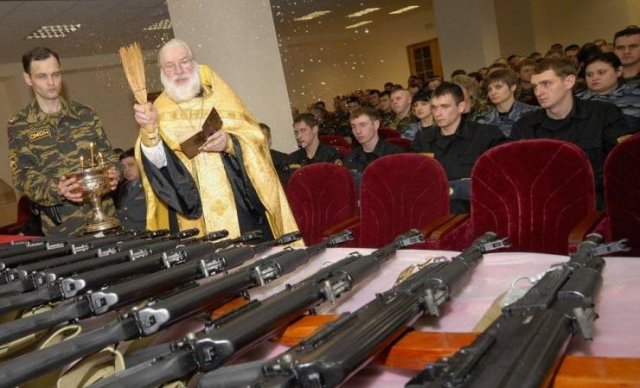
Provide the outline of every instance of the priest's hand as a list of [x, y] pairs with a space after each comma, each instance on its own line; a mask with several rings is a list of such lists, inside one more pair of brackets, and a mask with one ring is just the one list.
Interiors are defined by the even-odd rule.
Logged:
[[72, 202], [83, 202], [83, 194], [79, 184], [76, 177], [74, 176], [69, 177], [63, 176], [60, 180], [58, 184], [58, 195]]
[[224, 131], [218, 131], [209, 137], [208, 137], [204, 144], [200, 148], [200, 152], [221, 152], [226, 150], [229, 139], [229, 135]]
[[111, 191], [113, 191], [117, 189], [120, 178], [120, 173], [114, 166], [110, 166], [107, 172], [108, 177], [109, 181], [109, 187]]
[[134, 117], [137, 123], [142, 127], [149, 126], [153, 128], [157, 125], [158, 119], [158, 113], [157, 109], [154, 105], [150, 103], [144, 104], [134, 104]]

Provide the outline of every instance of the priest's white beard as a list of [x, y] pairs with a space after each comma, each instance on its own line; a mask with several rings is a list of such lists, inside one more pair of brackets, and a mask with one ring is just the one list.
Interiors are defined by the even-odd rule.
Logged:
[[[192, 73], [184, 75], [176, 76], [172, 79], [167, 78], [164, 73], [160, 72], [161, 80], [164, 90], [173, 101], [180, 102], [188, 101], [197, 96], [201, 88], [200, 81], [200, 77], [198, 69], [198, 65], [194, 60]], [[178, 84], [175, 82], [178, 77], [183, 78], [188, 78], [187, 82], [183, 84]]]

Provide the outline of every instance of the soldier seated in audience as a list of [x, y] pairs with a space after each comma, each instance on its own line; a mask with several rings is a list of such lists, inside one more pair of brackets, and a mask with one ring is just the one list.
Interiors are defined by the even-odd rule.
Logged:
[[473, 166], [480, 155], [490, 148], [507, 140], [504, 134], [495, 126], [471, 122], [463, 119], [463, 114], [465, 110], [465, 102], [463, 90], [459, 85], [445, 82], [437, 88], [431, 98], [431, 110], [436, 124], [419, 132], [412, 144], [412, 149], [417, 152], [425, 153], [433, 157], [441, 163], [449, 180], [451, 200], [451, 212], [457, 214], [469, 212], [470, 188], [470, 177]]
[[489, 74], [485, 81], [488, 97], [491, 104], [486, 113], [478, 118], [476, 122], [498, 126], [505, 136], [509, 136], [513, 124], [525, 113], [532, 110], [538, 109], [538, 107], [526, 104], [519, 101], [515, 100], [515, 91], [517, 87], [517, 76], [511, 69], [502, 69]]
[[294, 119], [293, 127], [296, 140], [300, 149], [288, 155], [286, 159], [284, 176], [288, 179], [291, 173], [302, 166], [319, 162], [342, 163], [339, 151], [327, 144], [320, 143], [318, 135], [319, 128], [318, 123], [313, 114], [307, 113], [303, 113]]
[[433, 117], [430, 104], [431, 91], [425, 89], [412, 97], [412, 109], [415, 116], [419, 121], [413, 123], [407, 132], [411, 139], [415, 138], [416, 134], [424, 129], [433, 125]]
[[117, 193], [115, 198], [117, 215], [121, 222], [123, 228], [131, 230], [144, 230], [146, 227], [146, 203], [145, 194], [142, 185], [140, 172], [135, 157], [134, 149], [132, 148], [121, 153], [119, 157], [123, 172], [124, 180], [119, 184]]
[[609, 102], [619, 107], [625, 115], [630, 127], [635, 132], [640, 130], [640, 88], [626, 83], [622, 77], [622, 69], [620, 60], [614, 53], [598, 53], [587, 60], [585, 73], [587, 89], [577, 95], [577, 97], [586, 100]]
[[405, 89], [396, 89], [391, 94], [391, 101], [392, 109], [395, 114], [395, 120], [390, 126], [390, 128], [396, 129], [402, 137], [412, 140], [414, 134], [410, 133], [411, 124], [417, 122], [417, 120], [411, 111], [412, 104], [411, 103], [411, 95], [409, 91]]
[[516, 90], [516, 97], [518, 101], [531, 105], [538, 105], [538, 103], [533, 92], [533, 87], [530, 81], [535, 68], [535, 61], [529, 58], [526, 58], [521, 61], [516, 68], [518, 79], [518, 87]]
[[622, 71], [624, 79], [629, 83], [635, 85], [640, 85], [640, 28], [632, 27], [631, 26], [614, 34], [614, 52], [620, 59], [622, 66]]
[[385, 91], [381, 93], [377, 110], [381, 120], [381, 127], [386, 128], [390, 128], [395, 119], [395, 114], [391, 107], [391, 103], [390, 92]]
[[401, 153], [405, 151], [401, 147], [381, 140], [378, 135], [378, 130], [380, 127], [380, 118], [378, 114], [374, 109], [367, 107], [362, 107], [353, 112], [350, 120], [353, 133], [360, 146], [353, 148], [345, 158], [344, 165], [349, 169], [359, 173], [363, 172], [367, 165], [380, 157], [390, 154]]
[[595, 101], [585, 101], [574, 97], [572, 90], [576, 82], [576, 69], [572, 62], [565, 58], [548, 58], [538, 62], [531, 81], [534, 86], [534, 91], [542, 109], [528, 113], [515, 123], [512, 129], [511, 138], [517, 140], [524, 139], [547, 138], [563, 140], [574, 143], [585, 151], [592, 165], [595, 177], [596, 191], [599, 208], [603, 207], [603, 195], [602, 174], [604, 162], [608, 154], [614, 146], [632, 132], [620, 108], [612, 104]]

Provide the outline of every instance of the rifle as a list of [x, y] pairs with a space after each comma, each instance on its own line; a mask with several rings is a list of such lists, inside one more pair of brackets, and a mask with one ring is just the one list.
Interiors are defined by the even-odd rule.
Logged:
[[170, 236], [168, 230], [137, 232], [134, 237], [118, 241], [112, 244], [94, 248], [83, 252], [52, 258], [30, 263], [7, 269], [5, 272], [9, 282], [19, 279], [24, 280], [33, 272], [61, 266], [82, 261], [93, 258], [102, 258], [113, 254], [149, 244], [155, 241], [160, 241], [177, 239], [191, 237], [199, 233], [199, 229], [189, 229]]
[[[121, 240], [125, 239], [129, 236], [134, 236], [141, 233], [140, 231], [125, 230], [121, 230], [111, 234], [100, 236], [96, 235], [80, 236], [74, 236], [62, 239], [45, 240], [37, 242], [29, 249], [30, 245], [18, 247], [28, 250], [26, 252], [0, 251], [0, 270], [23, 264], [48, 258], [71, 254], [75, 254], [103, 246], [109, 245]], [[3, 284], [4, 280], [0, 276], [0, 284]]]
[[253, 286], [262, 285], [294, 270], [314, 256], [327, 248], [351, 239], [351, 232], [347, 231], [333, 236], [325, 241], [304, 249], [288, 249], [273, 255], [258, 260], [226, 276], [206, 284], [196, 285], [185, 290], [147, 304], [144, 308], [131, 310], [106, 325], [45, 349], [23, 355], [0, 364], [0, 381], [7, 385], [18, 385], [53, 368], [58, 367], [97, 351], [108, 345], [150, 335], [183, 319], [217, 307]]
[[50, 311], [5, 323], [0, 325], [0, 344], [19, 338], [23, 336], [64, 322], [103, 314], [116, 308], [168, 290], [179, 285], [197, 278], [213, 275], [215, 273], [235, 267], [264, 249], [277, 244], [286, 244], [300, 238], [298, 232], [285, 235], [278, 239], [259, 244], [254, 247], [240, 247], [219, 251], [239, 243], [245, 243], [262, 237], [262, 231], [248, 232], [237, 238], [224, 240], [211, 245], [212, 251], [199, 260], [190, 260], [185, 263], [186, 256], [181, 260], [173, 260], [169, 262], [171, 268], [144, 276], [139, 277], [80, 296], [72, 303], [59, 306]]
[[498, 240], [495, 233], [486, 233], [459, 255], [450, 260], [440, 258], [429, 264], [354, 312], [341, 314], [335, 322], [326, 325], [313, 335], [286, 352], [270, 360], [225, 368], [206, 374], [200, 381], [200, 387], [251, 385], [262, 386], [281, 386], [332, 387], [340, 384], [366, 365], [379, 353], [399, 337], [420, 317], [426, 313], [435, 316], [440, 316], [440, 306], [451, 298], [463, 285], [473, 269], [479, 264], [485, 252], [508, 246], [508, 239]]
[[[196, 335], [191, 334], [184, 340], [148, 348], [141, 352], [152, 359], [98, 382], [95, 388], [118, 387], [157, 386], [196, 372], [205, 372], [217, 368], [233, 357], [268, 339], [306, 312], [324, 302], [328, 301], [335, 303], [336, 299], [379, 269], [397, 250], [423, 241], [423, 235], [417, 230], [412, 230], [395, 238], [393, 242], [365, 256], [353, 254], [319, 271], [294, 285], [287, 285], [284, 290], [261, 301], [256, 300], [208, 324], [202, 332]], [[139, 354], [131, 358], [141, 358]]]
[[[134, 253], [128, 252], [122, 252], [130, 261], [105, 267], [100, 267], [65, 278], [60, 279], [35, 290], [17, 295], [13, 295], [0, 298], [0, 314], [10, 311], [38, 305], [49, 302], [71, 298], [85, 291], [96, 288], [123, 277], [129, 277], [161, 269], [168, 266], [167, 262], [172, 256], [185, 257], [200, 256], [212, 251], [213, 247], [211, 241], [225, 236], [229, 232], [225, 231], [213, 232], [202, 238], [186, 240], [170, 240], [157, 244], [149, 245], [138, 250]], [[12, 283], [6, 286], [16, 283], [20, 286], [35, 288], [36, 284], [33, 279]], [[189, 233], [193, 233], [190, 229]]]
[[625, 239], [609, 244], [602, 244], [602, 235], [590, 234], [578, 247], [577, 252], [570, 255], [570, 260], [554, 266], [531, 288], [518, 300], [504, 307], [500, 316], [470, 345], [463, 348], [452, 356], [429, 365], [407, 383], [406, 387], [443, 386], [460, 387], [464, 386], [485, 387], [533, 387], [548, 386], [571, 338], [579, 332], [586, 341], [593, 338], [592, 323], [597, 317], [594, 307], [595, 298], [602, 281], [601, 273], [605, 263], [601, 256], [611, 253], [628, 250]]

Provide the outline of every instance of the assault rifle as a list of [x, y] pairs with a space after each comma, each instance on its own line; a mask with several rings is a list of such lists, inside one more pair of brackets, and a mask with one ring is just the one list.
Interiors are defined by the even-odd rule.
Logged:
[[[365, 256], [353, 254], [325, 268], [296, 284], [286, 286], [284, 290], [262, 301], [256, 300], [208, 324], [202, 332], [196, 335], [191, 334], [185, 340], [152, 347], [141, 352], [154, 358], [99, 382], [95, 387], [126, 387], [157, 386], [180, 378], [195, 372], [205, 372], [217, 368], [234, 356], [268, 339], [306, 312], [324, 302], [329, 301], [335, 303], [336, 299], [378, 270], [397, 250], [423, 241], [423, 237], [418, 230], [412, 230], [399, 236], [391, 243]], [[141, 358], [140, 353], [134, 358]]]
[[495, 233], [486, 233], [459, 255], [450, 260], [438, 259], [414, 273], [403, 281], [354, 312], [341, 314], [335, 322], [326, 325], [313, 335], [281, 355], [269, 360], [222, 368], [204, 375], [200, 382], [200, 387], [233, 386], [276, 386], [331, 387], [339, 385], [363, 367], [408, 329], [417, 319], [426, 313], [435, 316], [440, 316], [440, 306], [459, 290], [481, 260], [484, 252], [508, 246], [508, 239], [497, 240]]
[[[92, 249], [112, 244], [126, 239], [134, 237], [144, 232], [128, 230], [123, 231], [122, 230], [103, 236], [92, 235], [86, 236], [77, 236], [61, 239], [47, 239], [31, 244], [17, 246], [18, 251], [8, 250], [0, 251], [0, 270], [48, 258], [83, 252]], [[0, 276], [0, 285], [4, 282]], [[25, 251], [18, 250], [25, 249]]]
[[589, 340], [593, 338], [592, 323], [597, 317], [594, 307], [594, 301], [602, 280], [601, 273], [605, 263], [601, 256], [611, 253], [628, 250], [624, 240], [609, 244], [603, 244], [601, 235], [591, 234], [578, 247], [578, 251], [572, 254], [569, 261], [554, 266], [520, 299], [502, 309], [502, 314], [470, 345], [463, 348], [452, 356], [429, 365], [408, 383], [407, 387], [441, 386], [462, 387], [541, 387], [549, 384], [570, 340], [575, 334], [580, 333], [584, 339]]
[[211, 252], [200, 258], [187, 257], [183, 255], [167, 262], [170, 268], [144, 276], [134, 278], [78, 297], [71, 303], [58, 306], [52, 310], [0, 325], [0, 344], [19, 338], [23, 336], [61, 323], [96, 315], [100, 315], [119, 307], [156, 295], [198, 278], [204, 277], [239, 266], [243, 262], [274, 245], [287, 244], [301, 238], [298, 232], [292, 233], [282, 236], [278, 239], [258, 244], [252, 247], [242, 246], [224, 250], [219, 249], [231, 247], [238, 243], [246, 243], [262, 237], [262, 231], [252, 231], [234, 239], [229, 239], [214, 243], [210, 246]]
[[0, 381], [4, 384], [11, 386], [27, 381], [53, 368], [62, 366], [72, 361], [98, 351], [108, 345], [151, 335], [183, 319], [206, 311], [216, 307], [243, 293], [248, 288], [264, 284], [292, 271], [309, 260], [309, 258], [323, 251], [328, 247], [337, 245], [352, 238], [350, 231], [337, 234], [320, 243], [304, 249], [286, 249], [281, 252], [258, 260], [228, 275], [205, 284], [195, 285], [182, 291], [150, 303], [141, 309], [133, 309], [103, 327], [84, 333], [76, 337], [44, 349], [17, 357], [0, 364]]
[[9, 269], [5, 271], [10, 282], [17, 280], [17, 279], [24, 280], [36, 271], [45, 271], [50, 268], [59, 267], [67, 264], [83, 262], [93, 258], [101, 258], [100, 262], [107, 263], [111, 262], [106, 257], [142, 246], [147, 246], [156, 242], [186, 238], [194, 236], [199, 233], [199, 229], [190, 229], [170, 235], [168, 230], [151, 231], [143, 232], [131, 239], [117, 242], [114, 244], [92, 249], [84, 252], [43, 260]]
[[[56, 257], [6, 269], [2, 274], [7, 283], [0, 286], [0, 296], [12, 295], [30, 291], [53, 282], [60, 277], [92, 268], [128, 260], [128, 251], [141, 247], [153, 247], [158, 250], [165, 246], [169, 249], [172, 240], [189, 237], [195, 235], [200, 231], [192, 229], [164, 238], [162, 237], [168, 234], [168, 230], [145, 232], [133, 238], [121, 241], [101, 247], [97, 247], [83, 252]], [[46, 269], [57, 267], [60, 271], [59, 275]]]
[[[79, 273], [72, 276], [60, 279], [30, 292], [17, 295], [6, 296], [0, 299], [0, 314], [10, 311], [38, 305], [62, 299], [68, 299], [86, 291], [94, 289], [124, 277], [128, 277], [158, 270], [167, 266], [166, 261], [173, 255], [189, 257], [203, 255], [215, 249], [211, 242], [227, 235], [228, 231], [213, 232], [202, 238], [183, 240], [168, 240], [162, 244], [145, 246], [134, 253], [122, 252], [130, 261], [105, 267], [99, 266], [95, 269]], [[33, 289], [37, 285], [38, 277], [19, 282], [11, 283], [7, 286], [16, 283], [30, 285]]]

